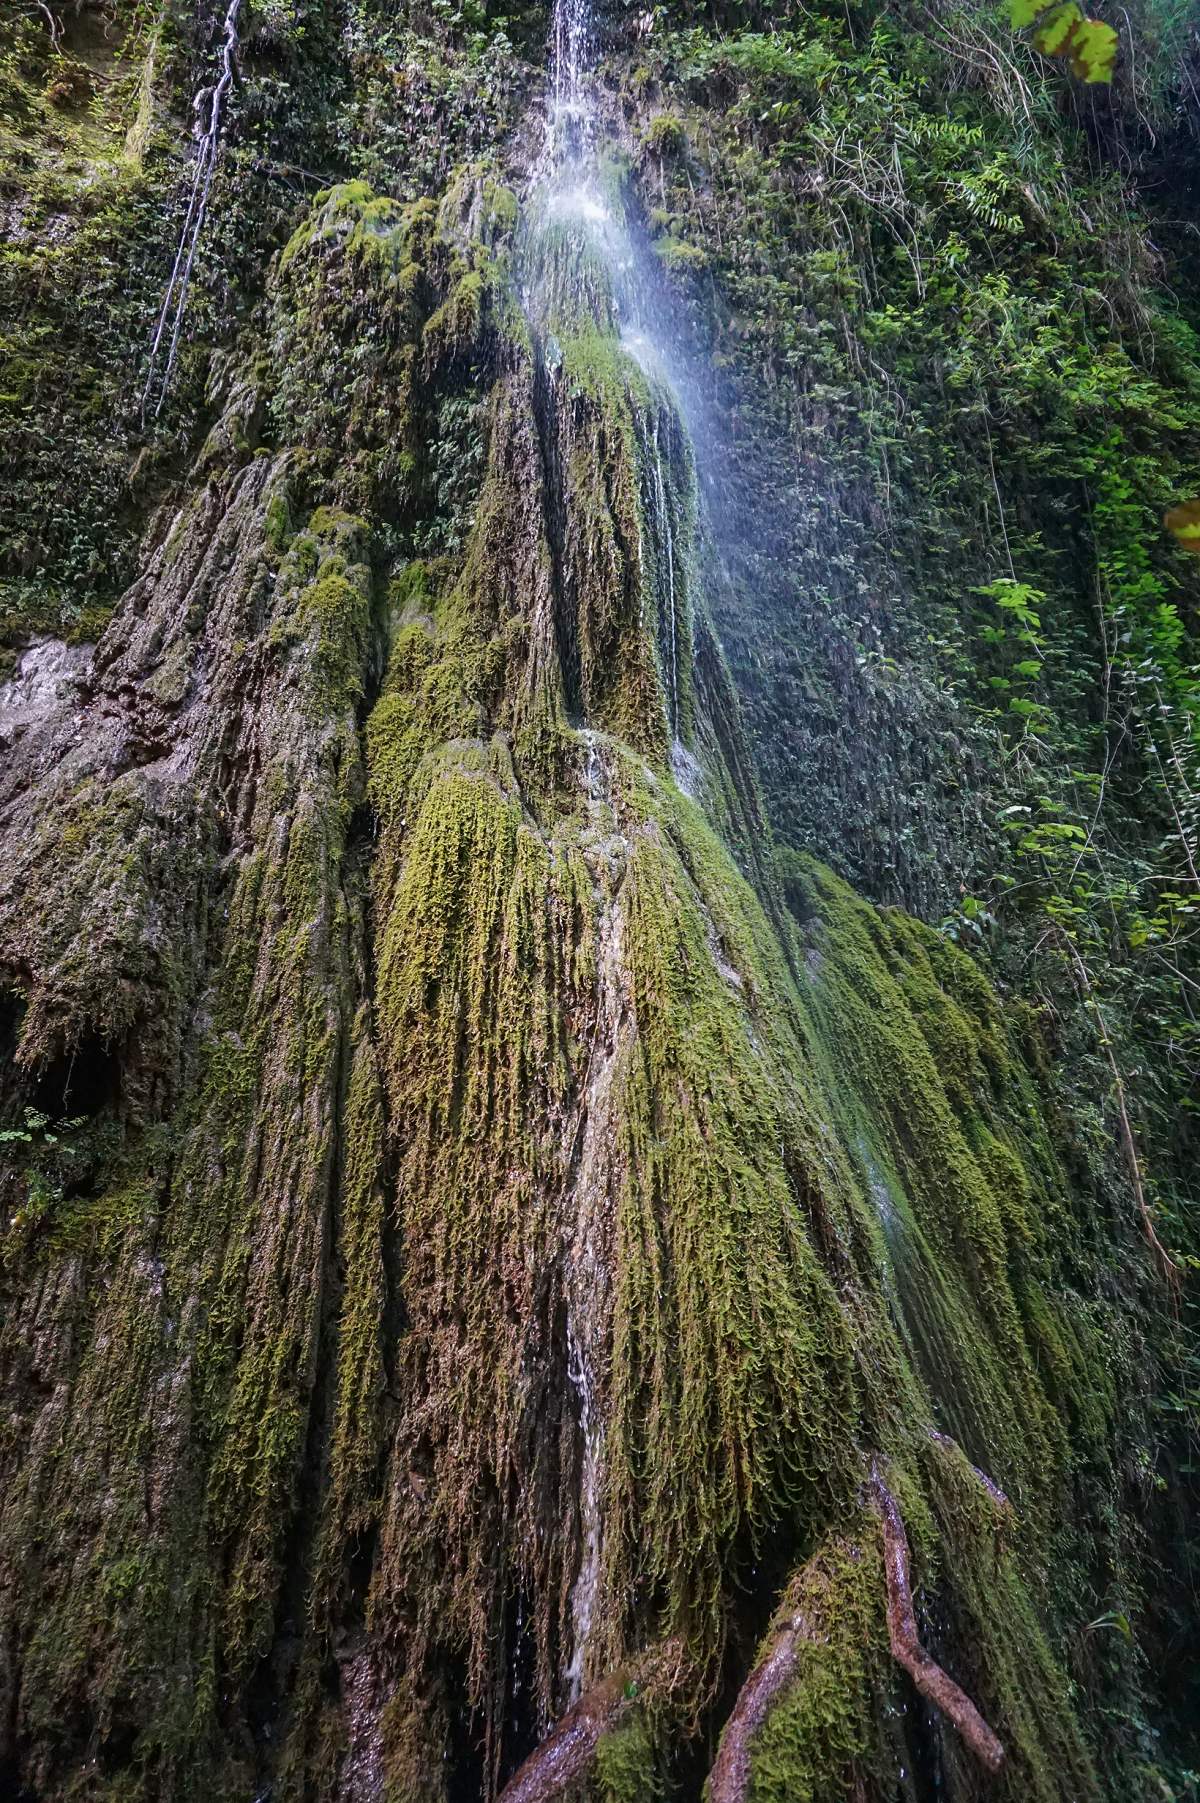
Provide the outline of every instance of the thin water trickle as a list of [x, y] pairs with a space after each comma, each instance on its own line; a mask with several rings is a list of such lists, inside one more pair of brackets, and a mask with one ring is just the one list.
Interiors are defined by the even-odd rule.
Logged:
[[[599, 911], [596, 1015], [582, 1098], [582, 1133], [577, 1143], [572, 1186], [566, 1277], [568, 1379], [576, 1395], [580, 1442], [579, 1517], [579, 1561], [570, 1599], [570, 1653], [563, 1675], [569, 1701], [581, 1695], [601, 1591], [603, 1568], [603, 1507], [604, 1421], [600, 1385], [607, 1331], [607, 1282], [603, 1252], [612, 1176], [610, 1160], [622, 1048], [631, 1026], [623, 992], [623, 919], [610, 881]], [[612, 800], [608, 765], [600, 735], [585, 729], [580, 736], [586, 748], [582, 772], [591, 837], [587, 856], [597, 878], [609, 859], [612, 836]]]
[[595, 1401], [589, 1358], [577, 1334], [575, 1317], [568, 1318], [568, 1377], [577, 1395], [583, 1452], [580, 1492], [581, 1551], [579, 1568], [571, 1597], [572, 1652], [565, 1674], [570, 1700], [575, 1700], [582, 1691], [585, 1658], [593, 1624], [600, 1581], [601, 1545], [600, 1478], [601, 1448], [601, 1424]]
[[[597, 1383], [604, 1349], [604, 1272], [600, 1250], [604, 1241], [605, 1165], [604, 1124], [616, 1045], [614, 990], [620, 964], [620, 915], [610, 904], [599, 921], [602, 944], [598, 1013], [584, 1096], [584, 1125], [573, 1182], [568, 1260], [568, 1378], [577, 1400], [580, 1441], [580, 1485], [578, 1489], [578, 1568], [571, 1592], [571, 1648], [563, 1677], [571, 1703], [582, 1694], [604, 1562], [604, 1519], [602, 1515], [602, 1470], [604, 1466], [604, 1422]], [[596, 182], [595, 123], [586, 81], [590, 34], [586, 0], [556, 0], [551, 37], [551, 103], [540, 180], [545, 218], [580, 227], [591, 239], [606, 243], [617, 228]], [[599, 829], [605, 812], [605, 765], [595, 734], [585, 732], [587, 751], [584, 775], [587, 811]]]
[[[141, 403], [143, 417], [147, 411], [157, 376], [158, 396], [153, 415], [160, 414], [176, 361], [193, 267], [205, 220], [220, 149], [225, 102], [232, 88], [239, 47], [239, 16], [243, 0], [229, 0], [223, 23], [220, 69], [216, 82], [197, 91], [193, 102], [194, 132], [197, 141], [189, 199], [174, 262], [158, 316]], [[167, 339], [166, 361], [160, 375], [159, 363], [163, 340]]]

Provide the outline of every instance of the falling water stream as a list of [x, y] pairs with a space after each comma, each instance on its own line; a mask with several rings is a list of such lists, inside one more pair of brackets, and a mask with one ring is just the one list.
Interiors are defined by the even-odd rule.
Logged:
[[676, 762], [684, 752], [684, 717], [680, 683], [681, 639], [689, 629], [674, 513], [680, 498], [672, 489], [663, 421], [677, 426], [686, 458], [693, 411], [687, 404], [689, 384], [680, 367], [676, 333], [647, 249], [630, 230], [603, 173], [605, 133], [597, 103], [592, 63], [593, 33], [587, 0], [556, 0], [552, 26], [550, 92], [544, 148], [533, 178], [533, 216], [577, 235], [580, 246], [605, 269], [620, 345], [651, 389], [656, 403], [637, 423], [644, 489], [642, 513], [651, 543], [642, 545], [642, 566], [650, 571], [656, 591], [661, 667]]
[[[676, 449], [687, 443], [661, 353], [647, 328], [648, 308], [633, 240], [602, 177], [603, 133], [594, 87], [591, 20], [586, 0], [557, 0], [553, 16], [547, 124], [544, 149], [532, 176], [529, 208], [536, 251], [539, 232], [571, 247], [566, 255], [530, 258], [535, 274], [525, 300], [532, 320], [540, 323], [545, 363], [555, 369], [559, 355], [549, 323], [559, 314], [620, 333], [621, 347], [651, 392], [652, 405], [634, 410], [641, 489], [639, 560], [645, 613], [653, 606], [661, 676], [671, 738], [678, 743], [684, 726], [680, 692], [681, 632], [688, 629], [674, 509], [679, 503], [668, 460], [673, 428]], [[570, 1643], [563, 1674], [569, 1698], [575, 1699], [591, 1676], [589, 1659], [603, 1584], [604, 1411], [602, 1395], [609, 1287], [604, 1250], [611, 1227], [612, 1159], [621, 1104], [622, 1069], [634, 1027], [625, 991], [622, 908], [613, 888], [598, 880], [598, 994], [566, 1220], [568, 1378], [576, 1398], [580, 1445], [578, 1493], [578, 1563], [570, 1597]], [[607, 753], [601, 735], [583, 727], [585, 802], [598, 870], [614, 837]], [[598, 267], [604, 277], [594, 292], [585, 272]]]
[[679, 740], [679, 705], [678, 660], [674, 535], [671, 520], [664, 474], [659, 422], [656, 418], [653, 426], [651, 444], [659, 549], [665, 568], [666, 588], [665, 611], [669, 629], [669, 665], [671, 700], [671, 723], [673, 739]]

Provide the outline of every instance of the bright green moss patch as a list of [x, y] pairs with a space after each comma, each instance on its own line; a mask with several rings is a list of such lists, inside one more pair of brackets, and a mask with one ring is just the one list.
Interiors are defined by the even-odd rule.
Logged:
[[474, 269], [460, 278], [444, 302], [427, 321], [423, 330], [423, 345], [428, 365], [437, 371], [455, 363], [469, 363], [480, 351], [485, 309], [489, 293], [488, 280], [483, 272]]
[[281, 254], [280, 268], [283, 272], [293, 260], [311, 248], [335, 247], [341, 254], [394, 275], [408, 262], [409, 233], [413, 220], [412, 212], [394, 200], [375, 195], [367, 183], [356, 179], [321, 191], [314, 199], [308, 219], [295, 232]]
[[704, 248], [673, 235], [668, 235], [654, 239], [654, 252], [667, 271], [677, 277], [698, 274], [709, 267], [710, 259]]
[[653, 118], [646, 127], [642, 135], [642, 143], [644, 151], [659, 157], [670, 157], [678, 155], [687, 145], [686, 126], [676, 114], [662, 113]]
[[[306, 644], [311, 660], [306, 702], [316, 718], [326, 719], [357, 703], [363, 694], [372, 604], [372, 574], [363, 559], [365, 522], [338, 509], [325, 507], [315, 511], [305, 532], [293, 538], [279, 578], [286, 595], [294, 594], [290, 607], [283, 610], [274, 632], [278, 640], [294, 636]], [[269, 543], [281, 499], [277, 494], [269, 503], [265, 524]]]
[[[535, 1276], [548, 1252], [559, 1145], [553, 1121], [567, 1094], [569, 1045], [563, 1013], [570, 955], [561, 924], [574, 913], [570, 875], [524, 819], [502, 747], [462, 760], [448, 747], [408, 827], [395, 886], [382, 894], [378, 992], [382, 1071], [391, 1110], [407, 1248], [403, 1295], [410, 1328], [399, 1350], [406, 1382], [418, 1384], [431, 1403], [420, 1419], [401, 1424], [401, 1459], [418, 1458], [429, 1476], [418, 1492], [392, 1488], [384, 1520], [383, 1558], [376, 1587], [380, 1612], [407, 1596], [426, 1637], [452, 1627], [470, 1646], [474, 1682], [481, 1686], [494, 1658], [488, 1626], [497, 1603], [495, 1549], [505, 1545], [533, 1579], [543, 1556], [520, 1528], [508, 1475], [514, 1462], [535, 1458], [530, 1402], [547, 1382], [545, 1302]], [[550, 1631], [543, 1572], [536, 1631]]]
[[749, 889], [693, 816], [680, 834], [691, 869], [651, 826], [633, 841], [623, 895], [628, 966], [639, 1033], [624, 1088], [627, 1175], [618, 1220], [619, 1259], [614, 1327], [615, 1381], [610, 1433], [612, 1503], [633, 1568], [653, 1590], [663, 1589], [673, 1617], [703, 1643], [719, 1637], [718, 1573], [739, 1526], [820, 1507], [820, 1492], [850, 1454], [857, 1408], [843, 1313], [799, 1221], [795, 1180], [810, 1152], [781, 1038], [773, 1044], [772, 1000], [755, 1001], [764, 923]]
[[[1008, 1757], [997, 1794], [1016, 1803], [1027, 1798], [1052, 1803], [1066, 1796], [1086, 1802], [1106, 1794], [1075, 1715], [1075, 1695], [1059, 1660], [1055, 1658], [1032, 1600], [1030, 1583], [1012, 1549], [1007, 1524], [998, 1518], [996, 1503], [956, 1448], [929, 1440], [922, 1459], [933, 1516], [934, 1546], [939, 1591], [950, 1599], [952, 1626], [944, 1655], [945, 1662], [1004, 1738]], [[958, 1783], [966, 1783], [968, 1754], [949, 1736], [945, 1737], [950, 1769]]]
[[636, 1707], [627, 1711], [615, 1727], [601, 1736], [596, 1750], [595, 1771], [595, 1803], [655, 1803], [666, 1794], [660, 1767], [660, 1756], [649, 1717], [643, 1709]]
[[1007, 1051], [994, 999], [965, 955], [905, 916], [876, 913], [824, 871], [797, 865], [821, 922], [811, 933], [805, 1003], [812, 1015], [834, 1105], [875, 1209], [895, 1284], [897, 1321], [948, 1425], [978, 1462], [1023, 1496], [1044, 1495], [1067, 1456], [1063, 1430], [1038, 1379], [1021, 1317], [1019, 1275], [1036, 1256], [1066, 1181], [1030, 1108], [1030, 1088]]

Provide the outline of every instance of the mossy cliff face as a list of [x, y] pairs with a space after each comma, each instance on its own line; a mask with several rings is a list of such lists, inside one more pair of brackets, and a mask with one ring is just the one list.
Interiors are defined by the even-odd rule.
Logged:
[[[21, 1797], [179, 1803], [197, 1796], [438, 1803], [492, 1796], [581, 1692], [620, 1697], [577, 1792], [608, 1801], [697, 1796], [746, 1676], [784, 1628], [799, 1638], [795, 1668], [751, 1743], [745, 1794], [758, 1799], [1117, 1799], [1145, 1794], [1153, 1753], [1120, 1723], [1151, 1712], [1155, 1688], [1120, 1631], [1098, 1653], [1086, 1627], [1150, 1580], [1136, 1529], [1148, 1432], [1141, 1330], [1155, 1296], [1128, 1194], [1080, 1158], [1034, 1010], [1001, 999], [975, 960], [905, 912], [877, 909], [817, 861], [771, 847], [711, 615], [719, 584], [691, 446], [670, 386], [622, 345], [609, 270], [585, 227], [522, 205], [489, 162], [424, 195], [348, 179], [319, 190], [272, 263], [252, 344], [213, 364], [208, 430], [98, 643], [24, 642], [0, 703], [0, 928], [3, 1262], [0, 1266], [0, 1776]], [[1006, 1766], [991, 1778], [891, 1659], [879, 1480], [903, 1509], [925, 1642], [1005, 1742]], [[1144, 1273], [1140, 1298], [1111, 1280], [1118, 1265]]]

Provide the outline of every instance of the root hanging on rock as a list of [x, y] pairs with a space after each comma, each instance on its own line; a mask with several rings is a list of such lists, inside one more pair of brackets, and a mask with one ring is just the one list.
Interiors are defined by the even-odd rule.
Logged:
[[499, 1803], [548, 1803], [588, 1770], [601, 1735], [616, 1721], [626, 1706], [628, 1685], [625, 1676], [619, 1672], [608, 1677], [582, 1695], [553, 1728], [501, 1792]]
[[794, 1675], [800, 1642], [817, 1638], [806, 1616], [797, 1612], [779, 1629], [744, 1683], [724, 1729], [708, 1783], [708, 1803], [742, 1803], [749, 1786], [752, 1743], [778, 1695]]
[[989, 1474], [969, 1461], [956, 1440], [930, 1426], [928, 1433], [933, 1443], [948, 1449], [962, 1458], [968, 1469], [990, 1500], [994, 1510], [994, 1542], [996, 1568], [1000, 1565], [1008, 1534], [1015, 1520], [1015, 1513], [1010, 1499]]
[[871, 1465], [871, 1499], [883, 1533], [889, 1639], [893, 1658], [908, 1673], [919, 1692], [949, 1718], [972, 1753], [990, 1772], [997, 1773], [1005, 1762], [1005, 1749], [969, 1698], [923, 1648], [919, 1638], [912, 1597], [907, 1537], [898, 1503], [881, 1476], [877, 1463]]
[[500, 1793], [497, 1803], [549, 1803], [582, 1777], [591, 1765], [601, 1738], [626, 1713], [648, 1684], [667, 1691], [679, 1683], [683, 1654], [678, 1642], [669, 1641], [632, 1666], [613, 1672], [590, 1689], [563, 1715]]

